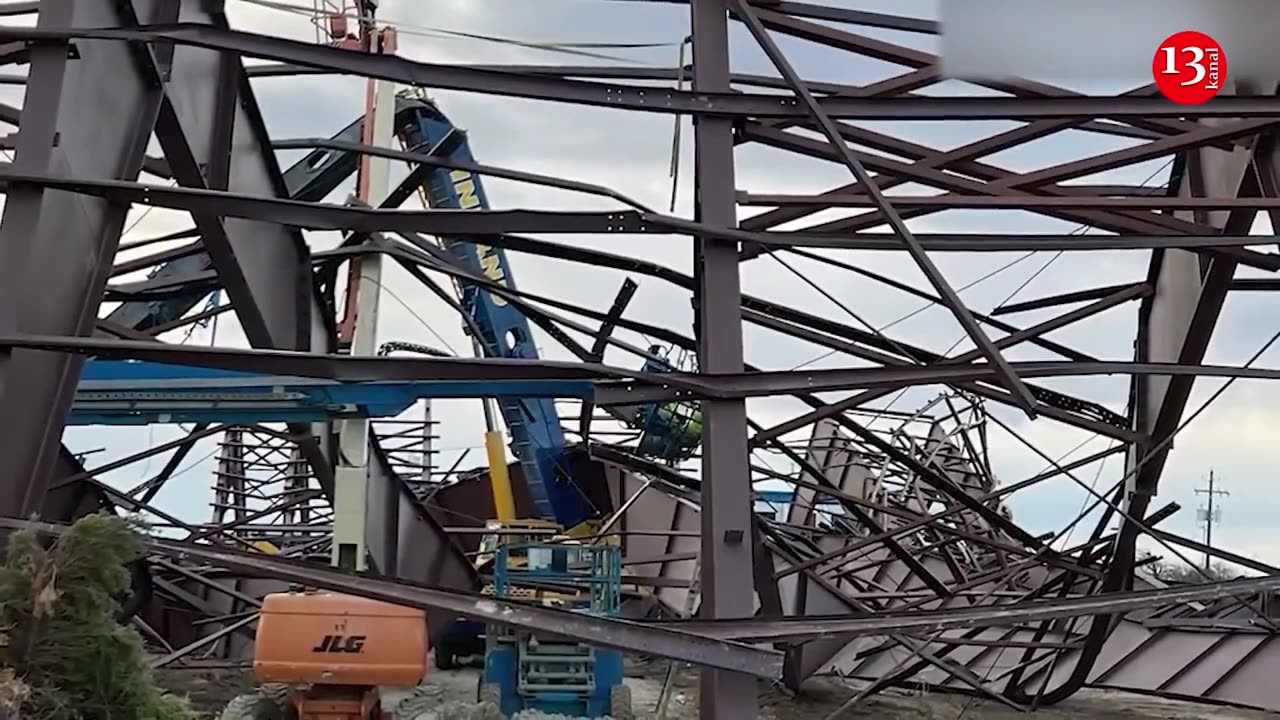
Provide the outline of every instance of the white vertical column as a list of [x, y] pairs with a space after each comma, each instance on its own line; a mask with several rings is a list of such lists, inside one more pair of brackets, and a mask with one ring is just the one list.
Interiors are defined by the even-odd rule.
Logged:
[[[338, 439], [339, 456], [335, 470], [334, 517], [332, 561], [335, 566], [358, 570], [366, 569], [367, 493], [369, 421], [365, 419], [341, 420]], [[361, 257], [356, 319], [350, 353], [357, 356], [374, 356], [378, 349], [377, 331], [382, 283], [383, 258], [376, 253]], [[365, 122], [372, 132], [365, 132], [366, 141], [377, 147], [391, 147], [394, 141], [395, 83], [371, 80], [373, 96]], [[390, 163], [389, 159], [369, 156], [363, 160], [359, 195], [363, 202], [375, 207], [384, 200], [390, 189]]]

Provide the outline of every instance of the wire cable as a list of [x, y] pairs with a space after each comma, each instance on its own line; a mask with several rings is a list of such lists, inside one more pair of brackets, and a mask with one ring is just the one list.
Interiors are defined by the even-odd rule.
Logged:
[[[682, 43], [674, 42], [638, 42], [616, 43], [564, 42], [536, 42], [422, 25], [390, 18], [379, 18], [379, 22], [395, 27], [398, 34], [437, 39], [467, 39], [537, 50], [642, 65], [646, 64], [634, 59], [594, 52], [593, 49], [653, 49], [678, 47]], [[274, 0], [241, 0], [247, 3], [275, 10], [314, 18], [317, 9]], [[360, 21], [358, 16], [332, 12], [331, 16]]]
[[455, 357], [462, 357], [455, 348], [442, 336], [404, 300], [382, 282], [368, 278], [363, 278], [370, 281], [389, 296], [407, 312], [429, 332]]

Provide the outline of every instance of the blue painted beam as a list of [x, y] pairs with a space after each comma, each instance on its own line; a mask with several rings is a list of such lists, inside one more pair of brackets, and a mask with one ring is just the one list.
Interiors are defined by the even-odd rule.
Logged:
[[95, 359], [85, 364], [68, 425], [134, 425], [185, 422], [236, 423], [261, 422], [312, 422], [339, 417], [394, 417], [422, 398], [468, 398], [510, 395], [553, 399], [561, 397], [592, 398], [593, 383], [581, 380], [515, 381], [398, 381], [347, 383], [330, 380], [269, 375], [145, 362]]

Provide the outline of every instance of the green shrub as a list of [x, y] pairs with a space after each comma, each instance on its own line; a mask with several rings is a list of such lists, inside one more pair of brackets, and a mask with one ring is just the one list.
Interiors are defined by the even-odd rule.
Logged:
[[22, 704], [22, 717], [43, 720], [187, 720], [193, 716], [185, 701], [162, 692], [154, 682], [141, 638], [134, 628], [117, 623], [115, 614], [130, 585], [126, 565], [142, 554], [141, 532], [132, 522], [109, 515], [90, 515], [78, 521], [47, 547], [33, 533], [22, 531], [10, 535], [6, 560], [0, 571], [0, 667], [11, 669], [27, 692]]

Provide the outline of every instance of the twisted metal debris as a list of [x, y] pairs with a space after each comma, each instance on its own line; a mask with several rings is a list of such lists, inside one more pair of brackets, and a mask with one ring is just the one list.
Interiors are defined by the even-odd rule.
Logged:
[[[936, 55], [869, 35], [867, 27], [924, 35], [938, 32], [933, 22], [788, 1], [690, 0], [691, 68], [458, 66], [343, 51], [232, 28], [216, 3], [146, 1], [44, 0], [3, 6], [5, 16], [37, 13], [35, 25], [0, 27], [11, 62], [27, 66], [22, 109], [0, 107], [0, 119], [20, 127], [0, 176], [7, 194], [0, 233], [0, 516], [65, 521], [102, 507], [148, 511], [186, 534], [185, 543], [156, 544], [186, 559], [155, 562], [155, 593], [188, 614], [185, 625], [159, 607], [138, 622], [165, 623], [170, 662], [195, 649], [235, 655], [252, 635], [252, 605], [279, 582], [238, 579], [227, 568], [279, 575], [287, 560], [240, 554], [267, 540], [286, 557], [325, 551], [324, 514], [336, 460], [331, 422], [250, 429], [204, 425], [160, 450], [174, 452], [159, 475], [129, 492], [95, 478], [121, 462], [89, 470], [59, 443], [87, 355], [346, 381], [438, 379], [583, 383], [587, 410], [632, 402], [701, 401], [705, 425], [698, 472], [647, 462], [628, 445], [597, 442], [581, 421], [578, 483], [598, 497], [606, 528], [621, 534], [634, 593], [673, 618], [699, 610], [687, 633], [633, 622], [617, 645], [694, 660], [679, 644], [706, 646], [715, 626], [751, 623], [786, 656], [781, 671], [789, 684], [828, 669], [870, 680], [866, 693], [910, 681], [959, 688], [1022, 707], [1056, 703], [1087, 683], [1278, 709], [1270, 579], [1166, 593], [1138, 567], [1136, 541], [1144, 535], [1170, 546], [1209, 551], [1156, 527], [1172, 510], [1152, 507], [1173, 439], [1184, 424], [1191, 391], [1200, 375], [1275, 379], [1268, 368], [1204, 366], [1205, 352], [1229, 292], [1275, 289], [1271, 278], [1236, 279], [1240, 266], [1275, 273], [1280, 261], [1249, 232], [1259, 211], [1277, 209], [1274, 88], [1236, 87], [1201, 107], [1175, 106], [1145, 89], [1099, 98], [1032, 81], [980, 82], [1001, 97], [923, 95], [942, 78]], [[400, 210], [328, 204], [287, 183], [273, 150], [325, 144], [271, 139], [249, 78], [341, 72], [416, 86], [694, 118], [696, 210], [692, 220], [638, 206], [617, 191], [478, 164], [469, 171], [612, 196], [627, 207], [609, 212]], [[607, 364], [582, 348], [581, 362], [338, 356], [333, 280], [336, 264], [370, 251], [487, 287], [540, 319], [540, 327], [596, 334], [600, 346], [635, 353], [612, 329], [648, 334], [697, 355], [697, 371], [655, 375]], [[463, 527], [489, 515], [481, 479], [412, 468], [375, 434], [370, 443], [368, 549], [379, 587], [400, 596], [476, 589]], [[506, 250], [625, 271], [691, 294], [698, 319], [690, 332], [533, 296], [443, 264], [418, 234], [484, 234]], [[739, 266], [766, 256], [823, 263], [945, 306], [976, 349], [957, 356], [742, 292]], [[933, 258], [944, 251], [1127, 250], [1149, 253], [1148, 273], [1119, 286], [1089, 287], [981, 313], [967, 307]], [[249, 484], [246, 459], [224, 453], [215, 522], [197, 525], [153, 507], [154, 496], [199, 439], [223, 431], [229, 448], [251, 433], [286, 439], [287, 472]], [[983, 437], [995, 404], [1107, 437], [1112, 449], [1024, 479], [995, 478]], [[1123, 452], [1126, 477], [1091, 497], [1102, 518], [1067, 542], [1033, 535], [1008, 508], [1010, 494]], [[850, 181], [821, 195], [757, 194], [735, 186], [734, 147], [753, 144], [843, 165]], [[908, 222], [957, 207], [1018, 209], [1089, 226], [1110, 234], [915, 233]], [[697, 254], [696, 274], [519, 232], [689, 235]], [[783, 37], [900, 65], [902, 72], [863, 86], [805, 80], [776, 41]], [[789, 371], [751, 366], [743, 358], [744, 322], [874, 367]], [[1127, 138], [1127, 147], [1021, 173], [1006, 169], [989, 156], [1067, 130]], [[1133, 362], [1102, 361], [1045, 334], [1136, 303]], [[1017, 120], [1017, 126], [943, 151], [866, 126], [869, 120]], [[189, 212], [195, 230], [169, 236], [170, 249], [117, 261], [127, 213], [137, 203]], [[871, 425], [857, 410], [912, 385], [949, 385], [948, 393], [895, 433]], [[753, 717], [754, 684], [722, 657], [709, 672], [704, 717]], [[253, 350], [160, 344], [157, 336], [232, 310]], [[1038, 378], [1111, 373], [1131, 375], [1127, 407], [1049, 389]], [[929, 285], [916, 288], [837, 258], [831, 251], [906, 251]], [[1143, 187], [1089, 184], [1081, 178], [1172, 155], [1166, 194]], [[741, 23], [778, 73], [776, 78], [732, 72], [728, 55], [729, 22]], [[793, 395], [811, 411], [781, 422], [747, 415], [746, 397]], [[754, 512], [751, 478], [787, 482], [793, 497], [771, 519]], [[343, 231], [343, 247], [313, 254], [300, 228]], [[1016, 311], [1085, 305], [1024, 328], [1005, 319]], [[782, 231], [834, 206], [871, 210]], [[788, 460], [790, 472], [757, 467], [752, 452], [766, 449]], [[893, 632], [859, 633], [839, 618], [884, 620]], [[1015, 363], [1005, 356], [1013, 346], [1034, 347], [1051, 360]], [[768, 676], [777, 669], [765, 650], [736, 647]], [[906, 198], [883, 191], [912, 182], [941, 194]], [[270, 500], [254, 509], [231, 498], [251, 487]], [[1215, 550], [1228, 561], [1270, 576], [1274, 568]], [[114, 276], [160, 267], [144, 282], [112, 282]], [[465, 607], [422, 600], [438, 619]], [[231, 305], [199, 309], [213, 291], [225, 292]], [[738, 205], [773, 208], [738, 221]], [[798, 450], [789, 439], [809, 429], [811, 442]], [[314, 570], [351, 592], [361, 585]], [[828, 630], [802, 618], [833, 615]], [[346, 142], [345, 152], [389, 152]], [[163, 157], [146, 155], [154, 133]]]

